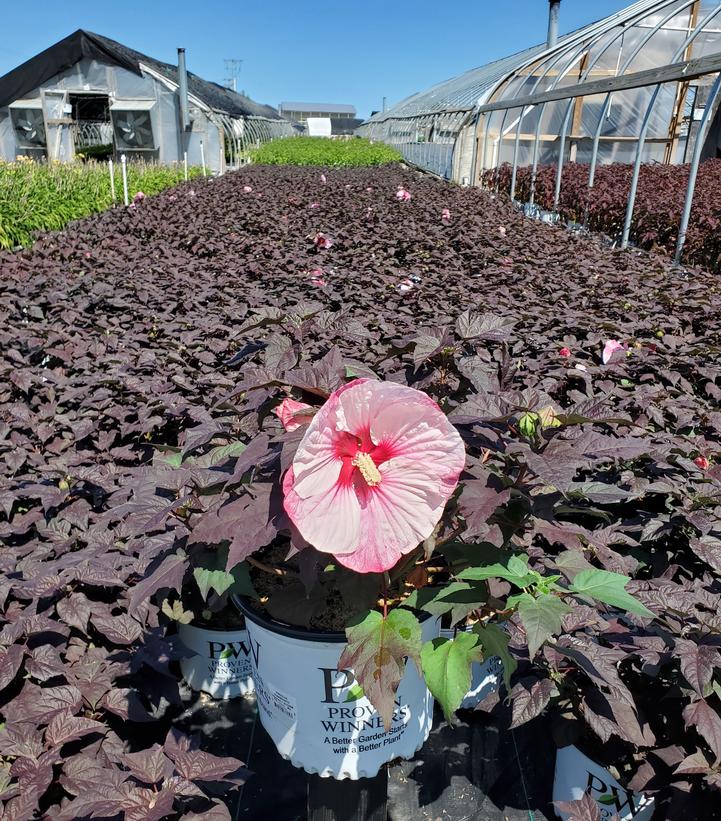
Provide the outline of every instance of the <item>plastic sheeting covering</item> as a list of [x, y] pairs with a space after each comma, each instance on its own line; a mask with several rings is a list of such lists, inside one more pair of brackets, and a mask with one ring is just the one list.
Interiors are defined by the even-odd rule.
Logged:
[[[476, 107], [577, 84], [657, 68], [679, 60], [687, 60], [721, 52], [721, 7], [712, 0], [641, 0], [616, 14], [560, 38], [552, 50], [541, 45], [472, 71], [413, 96], [362, 124], [357, 133], [392, 144], [410, 161], [438, 174], [437, 152], [422, 148], [422, 143], [440, 143], [440, 122], [451, 115], [462, 118], [452, 138], [456, 146], [449, 176], [460, 183], [504, 162], [526, 165], [558, 162], [563, 134], [564, 161], [590, 162], [599, 124], [598, 163], [635, 161], [640, 129], [656, 86], [613, 93], [606, 111], [606, 94], [521, 108], [493, 111], [478, 117]], [[650, 114], [649, 127], [641, 157], [643, 161], [684, 161], [688, 131], [693, 129], [688, 110], [692, 99], [691, 86], [708, 86], [710, 77], [686, 83], [673, 82], [662, 86]], [[468, 126], [477, 124], [474, 137], [469, 138]]]

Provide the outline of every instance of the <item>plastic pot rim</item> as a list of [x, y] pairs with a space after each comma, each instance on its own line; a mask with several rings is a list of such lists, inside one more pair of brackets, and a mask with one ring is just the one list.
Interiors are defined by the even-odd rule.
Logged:
[[187, 623], [177, 623], [176, 630], [179, 631], [181, 627], [192, 627], [196, 629], [216, 633], [228, 633], [243, 632], [247, 630], [247, 626], [222, 627], [208, 626], [207, 623], [201, 624], [194, 621]]
[[[290, 624], [276, 619], [265, 617], [250, 606], [250, 597], [233, 594], [230, 599], [243, 616], [257, 625], [275, 633], [291, 638], [322, 643], [347, 643], [348, 639], [344, 631], [319, 630]], [[415, 613], [421, 623], [433, 617], [431, 613], [404, 608]]]

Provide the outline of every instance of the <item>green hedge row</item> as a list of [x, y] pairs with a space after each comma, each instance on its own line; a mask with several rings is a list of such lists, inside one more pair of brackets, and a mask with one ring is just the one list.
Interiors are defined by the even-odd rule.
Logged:
[[257, 164], [280, 165], [296, 165], [334, 167], [357, 167], [376, 166], [401, 161], [402, 157], [399, 152], [387, 145], [380, 143], [372, 143], [366, 139], [356, 138], [349, 140], [336, 140], [319, 137], [289, 137], [268, 142], [252, 153], [252, 159]]
[[[0, 162], [0, 248], [6, 249], [32, 244], [37, 232], [62, 229], [71, 221], [105, 210], [113, 204], [108, 166], [103, 163], [37, 163], [27, 158], [8, 163]], [[183, 166], [162, 166], [151, 164], [128, 164], [128, 184], [130, 197], [141, 191], [148, 196], [183, 181]], [[122, 180], [119, 164], [115, 169], [116, 202], [122, 202]], [[196, 177], [203, 172], [193, 167], [189, 172], [189, 177]]]

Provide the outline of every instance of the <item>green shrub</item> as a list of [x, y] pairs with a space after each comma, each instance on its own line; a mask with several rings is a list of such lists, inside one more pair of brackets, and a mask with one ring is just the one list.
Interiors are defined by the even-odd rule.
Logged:
[[[37, 232], [62, 229], [71, 221], [105, 210], [113, 204], [109, 173], [107, 164], [94, 162], [60, 163], [36, 163], [28, 158], [8, 163], [0, 161], [0, 248], [5, 249], [31, 245]], [[128, 164], [128, 185], [130, 197], [140, 191], [150, 196], [183, 181], [183, 166], [163, 166], [141, 163]], [[121, 171], [118, 163], [114, 169], [116, 202], [122, 203], [123, 193]], [[198, 177], [202, 172], [197, 168], [190, 168], [189, 178]]]
[[375, 166], [401, 161], [402, 157], [394, 148], [381, 143], [372, 143], [365, 139], [357, 138], [350, 140], [335, 140], [319, 137], [291, 137], [275, 140], [262, 146], [251, 154], [252, 158], [256, 164], [281, 165], [306, 165], [332, 167], [349, 166]]

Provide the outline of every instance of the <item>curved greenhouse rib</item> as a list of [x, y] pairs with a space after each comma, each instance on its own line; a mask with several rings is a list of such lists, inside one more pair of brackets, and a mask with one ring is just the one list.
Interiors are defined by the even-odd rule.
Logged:
[[[564, 71], [559, 73], [559, 78], [568, 72], [586, 47], [585, 40], [579, 45], [576, 43], [563, 50], [557, 55], [556, 59], [549, 63], [534, 85], [531, 93], [535, 93], [539, 85], [545, 78], [553, 67], [554, 68], [561, 58], [566, 56], [567, 51], [571, 51], [572, 56], [568, 63], [564, 65]], [[517, 120], [514, 144], [513, 165], [510, 195], [513, 200], [515, 196], [515, 191], [521, 128], [523, 121], [526, 116], [535, 106], [522, 106], [521, 113]], [[506, 109], [502, 122], [501, 131], [502, 138], [502, 129], [508, 109]], [[514, 97], [518, 96], [518, 88]], [[575, 50], [572, 46], [578, 46]]]
[[[422, 116], [431, 116], [446, 113], [462, 113], [475, 112], [483, 102], [499, 92], [500, 88], [519, 73], [536, 63], [555, 59], [560, 49], [564, 49], [603, 34], [623, 22], [651, 10], [657, 0], [641, 0], [628, 8], [562, 37], [556, 47], [548, 49], [545, 43], [531, 48], [438, 84], [424, 92], [412, 95], [385, 112], [378, 112], [359, 129], [359, 133], [366, 132], [372, 139], [381, 139], [396, 143], [388, 128], [392, 120], [412, 121]], [[478, 134], [475, 127], [473, 133]]]
[[[529, 201], [533, 206], [535, 198], [535, 186], [537, 177], [540, 134], [545, 109], [548, 103], [541, 103], [535, 135]], [[594, 65], [600, 57], [617, 38], [623, 38], [629, 30], [624, 23], [619, 32], [600, 52], [594, 59]], [[642, 15], [626, 22], [634, 25], [643, 21], [648, 15], [647, 10]], [[662, 26], [658, 25], [643, 41], [644, 46], [653, 35]], [[564, 121], [563, 135], [561, 141], [561, 153], [565, 144], [565, 132], [568, 123]], [[566, 114], [566, 118], [570, 117], [570, 112], [575, 102], [575, 98], [569, 102]], [[560, 196], [560, 177], [557, 172], [556, 187], [558, 196]], [[558, 77], [548, 90], [556, 89], [562, 77]], [[622, 76], [630, 63], [629, 59], [617, 76]], [[591, 66], [589, 66], [585, 74], [580, 80], [579, 84], [587, 79]], [[675, 7], [668, 19], [679, 13], [679, 9]], [[633, 57], [637, 56], [641, 49], [640, 45], [633, 53]], [[560, 170], [562, 167], [562, 155], [558, 164]], [[669, 3], [676, 3], [680, 0], [668, 0]], [[659, 11], [658, 2], [653, 11]], [[662, 7], [668, 3], [661, 3]], [[589, 54], [591, 46], [589, 43]]]
[[[658, 6], [658, 0], [654, 2], [641, 2], [632, 6], [615, 16], [583, 29], [577, 36], [548, 52], [546, 56], [548, 63], [531, 90], [532, 95], [538, 88], [539, 84], [566, 54], [571, 50], [572, 58], [549, 88], [555, 88], [558, 83], [572, 68], [584, 50], [588, 51], [606, 35], [618, 28], [618, 36], [623, 36], [627, 24], [641, 21]], [[515, 198], [515, 189], [520, 139], [520, 128], [523, 120], [535, 106], [523, 106], [518, 119], [514, 146], [513, 165], [511, 184], [511, 198]], [[498, 93], [502, 84], [508, 84], [524, 70], [535, 63], [543, 64], [543, 58], [525, 62], [499, 84], [487, 97], [508, 100], [503, 93]], [[534, 143], [534, 168], [537, 169], [538, 153], [538, 143], [544, 105], [538, 119]], [[482, 163], [485, 170], [488, 132], [487, 126], [484, 130], [484, 147], [482, 157]], [[505, 109], [498, 140], [502, 143], [506, 118], [509, 108]], [[533, 173], [530, 203], [534, 201]], [[521, 89], [520, 85], [511, 98], [518, 97]], [[580, 46], [574, 52], [573, 46]], [[678, 0], [669, 0], [669, 2], [678, 2]], [[608, 48], [609, 42], [602, 52]], [[482, 98], [477, 103], [482, 104]], [[493, 167], [497, 167], [494, 160]]]
[[[604, 119], [607, 115], [612, 97], [612, 92], [609, 92], [606, 96], [595, 132], [590, 165], [588, 189], [594, 186], [600, 139]], [[676, 14], [699, 0], [687, 0], [686, 3], [663, 20], [661, 24], [653, 29], [648, 36], [632, 53], [619, 72], [621, 76], [627, 71], [633, 61], [639, 53], [641, 49], [659, 29], [663, 25]]]
[[719, 73], [709, 93], [697, 134], [691, 165], [685, 200], [674, 259], [676, 263], [680, 262], [688, 228], [695, 189], [697, 174], [704, 142], [712, 120], [710, 113], [719, 94], [721, 87], [721, 73]]
[[[673, 9], [664, 16], [640, 41], [633, 50], [622, 66], [618, 68], [617, 75], [623, 75], [636, 57], [658, 31], [664, 27], [671, 19], [689, 6], [693, 5], [698, 0], [685, 0], [678, 6], [679, 0], [668, 0], [663, 6], [673, 5]], [[556, 175], [553, 210], [557, 210], [559, 204], [565, 153], [565, 145], [571, 114], [578, 102], [578, 98], [571, 98], [568, 103], [559, 139], [559, 156]], [[588, 79], [592, 70], [600, 59], [617, 40], [625, 36], [627, 30], [623, 29], [597, 54], [589, 64], [580, 81], [583, 82]], [[594, 141], [594, 147], [597, 153], [605, 110], [612, 97], [609, 93], [604, 104], [602, 115], [599, 120], [598, 139]], [[641, 22], [649, 15], [645, 15], [637, 22]], [[619, 49], [619, 60], [621, 53]]]
[[[657, 84], [651, 98], [646, 111], [639, 136], [631, 186], [621, 242], [621, 248], [626, 248], [628, 244], [635, 203], [644, 147], [654, 107], [663, 84]], [[685, 51], [713, 18], [721, 12], [721, 2], [715, 6], [713, 10], [702, 19], [688, 36], [680, 48], [675, 52], [671, 62], [674, 63], [681, 59]]]

